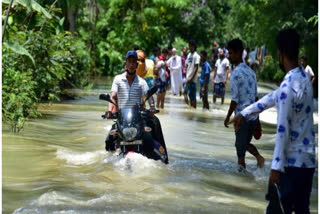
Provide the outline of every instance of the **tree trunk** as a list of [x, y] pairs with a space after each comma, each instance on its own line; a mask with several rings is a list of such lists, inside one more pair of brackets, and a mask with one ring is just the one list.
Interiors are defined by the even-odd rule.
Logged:
[[62, 8], [64, 19], [65, 17], [64, 25], [64, 29], [71, 32], [72, 34], [73, 35], [74, 35], [76, 28], [76, 18], [78, 10], [77, 6], [76, 8], [70, 7], [66, 7], [68, 8]]
[[68, 29], [72, 34], [73, 35], [75, 31], [75, 16], [73, 12], [72, 8], [67, 8], [67, 18], [68, 16], [67, 20], [68, 18], [69, 27]]
[[97, 0], [87, 1], [87, 6], [90, 13], [89, 14], [89, 19], [92, 23], [91, 35], [89, 39], [88, 38], [89, 53], [92, 60], [91, 61], [90, 71], [91, 75], [96, 76], [95, 64], [96, 60], [96, 53], [94, 52], [96, 47], [96, 43], [95, 39], [96, 33], [96, 27], [98, 19], [99, 13], [98, 3]]

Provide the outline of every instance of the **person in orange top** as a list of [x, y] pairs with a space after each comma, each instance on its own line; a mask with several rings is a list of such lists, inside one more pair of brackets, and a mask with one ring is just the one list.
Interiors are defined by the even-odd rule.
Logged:
[[136, 51], [138, 58], [138, 66], [136, 70], [136, 74], [142, 78], [146, 75], [147, 71], [146, 63], [145, 62], [146, 56], [144, 52], [145, 51], [139, 50]]

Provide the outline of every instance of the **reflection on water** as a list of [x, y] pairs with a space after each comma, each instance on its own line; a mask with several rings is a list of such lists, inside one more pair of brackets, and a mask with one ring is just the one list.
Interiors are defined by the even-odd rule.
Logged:
[[[264, 199], [275, 137], [275, 125], [263, 123], [263, 138], [254, 142], [266, 160], [265, 169], [257, 169], [256, 162], [252, 156], [247, 156], [248, 174], [237, 174], [236, 154], [234, 146], [234, 133], [231, 127], [227, 129], [222, 125], [229, 105], [211, 104], [212, 111], [202, 111], [200, 107], [195, 111], [186, 107], [181, 97], [167, 96], [165, 108], [158, 115], [161, 121], [164, 134], [167, 145], [170, 163], [166, 165], [146, 158], [138, 154], [131, 154], [124, 158], [104, 151], [104, 141], [108, 128], [113, 121], [102, 121], [101, 116], [106, 108], [106, 102], [98, 100], [98, 94], [105, 91], [97, 89], [90, 91], [91, 95], [82, 98], [76, 101], [70, 101], [59, 104], [41, 106], [44, 118], [28, 122], [22, 133], [14, 134], [3, 129], [3, 213], [142, 213], [239, 213], [263, 214], [267, 203]], [[311, 201], [311, 212], [317, 213], [317, 204], [318, 175], [314, 179]], [[275, 112], [271, 117], [276, 117]], [[227, 96], [226, 102], [230, 102]]]

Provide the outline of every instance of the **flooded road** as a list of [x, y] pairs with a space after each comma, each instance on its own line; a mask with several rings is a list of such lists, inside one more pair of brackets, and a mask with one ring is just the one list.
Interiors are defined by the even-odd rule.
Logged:
[[[41, 105], [42, 118], [29, 121], [21, 133], [15, 134], [3, 127], [2, 180], [2, 205], [3, 213], [52, 213], [56, 214], [61, 213], [166, 213], [226, 213], [263, 214], [267, 203], [264, 198], [266, 192], [267, 182], [274, 145], [276, 125], [274, 123], [277, 114], [274, 109], [262, 114], [260, 118], [267, 122], [262, 123], [263, 134], [261, 139], [252, 141], [266, 159], [265, 167], [257, 170], [255, 158], [247, 153], [248, 174], [237, 174], [236, 154], [234, 143], [235, 138], [233, 128], [224, 128], [223, 123], [230, 100], [227, 96], [225, 105], [212, 104], [212, 93], [209, 97], [211, 111], [203, 111], [199, 100], [197, 111], [186, 107], [182, 97], [175, 97], [168, 93], [164, 109], [157, 115], [161, 122], [169, 157], [169, 165], [147, 159], [139, 154], [133, 154], [122, 160], [117, 155], [104, 150], [104, 142], [108, 128], [113, 122], [100, 119], [106, 108], [106, 102], [98, 100], [98, 95], [107, 91], [98, 88], [89, 91], [87, 95], [79, 99], [51, 105]], [[318, 213], [318, 169], [314, 177], [310, 208], [312, 213]], [[259, 92], [266, 93], [271, 89], [259, 87]], [[110, 89], [110, 85], [105, 87]]]

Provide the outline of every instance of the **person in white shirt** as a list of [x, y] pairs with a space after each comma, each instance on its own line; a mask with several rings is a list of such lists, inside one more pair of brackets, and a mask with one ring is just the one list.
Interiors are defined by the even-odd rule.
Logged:
[[230, 64], [228, 59], [226, 57], [225, 59], [225, 54], [223, 49], [221, 49], [219, 53], [219, 57], [217, 60], [215, 64], [215, 69], [213, 79], [214, 79], [213, 98], [213, 103], [217, 102], [216, 101], [216, 98], [219, 97], [221, 98], [221, 104], [223, 104], [224, 103], [225, 87], [228, 77]]
[[309, 75], [311, 79], [312, 85], [314, 82], [315, 78], [312, 68], [308, 65], [307, 64], [307, 58], [306, 56], [302, 56], [301, 59], [301, 63], [304, 68], [304, 69]]
[[[276, 41], [278, 49], [278, 54], [279, 66], [286, 74], [279, 88], [257, 101], [240, 112], [229, 124], [233, 123], [236, 130], [245, 118], [259, 113], [271, 107], [276, 106], [278, 115], [277, 118], [277, 130], [273, 158], [271, 164], [271, 170], [269, 180], [269, 184], [275, 184], [279, 185], [282, 205], [286, 214], [294, 212], [306, 214], [310, 213], [309, 208], [309, 203], [312, 186], [313, 175], [316, 167], [315, 146], [315, 133], [313, 125], [313, 93], [311, 81], [307, 74], [299, 64], [299, 60], [298, 56], [299, 52], [300, 37], [294, 28], [279, 31]], [[274, 213], [269, 202], [266, 213]]]
[[[116, 76], [113, 81], [111, 91], [111, 100], [116, 104], [117, 104], [119, 109], [133, 107], [138, 104], [142, 104], [142, 97], [145, 96], [149, 88], [145, 80], [136, 74], [136, 70], [138, 66], [138, 54], [134, 51], [128, 51], [126, 58], [126, 71], [123, 73]], [[150, 97], [148, 101], [150, 106], [153, 111], [155, 110], [153, 97]], [[109, 110], [106, 114], [106, 118], [110, 118], [113, 105], [109, 105]]]
[[[138, 55], [136, 51], [132, 50], [127, 52], [126, 57], [125, 65], [126, 69], [124, 73], [118, 75], [114, 78], [111, 89], [111, 100], [115, 105], [109, 103], [108, 110], [105, 114], [105, 118], [111, 118], [114, 111], [116, 105], [116, 109], [120, 110], [128, 108], [140, 107], [143, 101], [143, 98], [147, 93], [149, 89], [147, 82], [136, 74], [136, 70], [138, 67]], [[151, 157], [153, 154], [154, 145], [153, 144], [153, 139], [151, 133], [143, 132], [142, 137], [146, 151], [147, 155]], [[114, 124], [111, 129], [105, 142], [105, 147], [107, 151], [115, 150], [115, 136], [110, 135], [111, 131], [116, 129], [116, 125]], [[159, 126], [160, 122], [156, 119], [153, 119], [154, 116], [145, 121], [153, 126]], [[155, 113], [156, 109], [155, 109], [153, 97], [151, 96], [148, 100], [151, 112]], [[157, 122], [152, 122], [151, 120], [155, 121]], [[159, 130], [155, 130], [156, 132]]]
[[242, 59], [245, 64], [246, 62], [246, 58], [248, 53], [247, 52], [245, 48], [242, 53]]
[[249, 64], [251, 68], [252, 68], [255, 63], [256, 63], [256, 59], [257, 53], [256, 49], [252, 49], [251, 53], [250, 51], [249, 54], [249, 62], [250, 60]]
[[182, 86], [182, 68], [181, 57], [176, 54], [176, 50], [174, 47], [172, 50], [172, 56], [166, 63], [170, 71], [171, 83], [171, 90], [173, 95], [176, 95], [181, 94]]
[[184, 91], [184, 95], [185, 101], [188, 105], [189, 103], [188, 96], [189, 98], [191, 107], [196, 108], [196, 103], [197, 81], [197, 75], [198, 69], [200, 62], [200, 56], [196, 51], [197, 46], [196, 45], [195, 41], [191, 40], [189, 42], [189, 48], [190, 52], [187, 57], [186, 64], [187, 75], [187, 79]]

